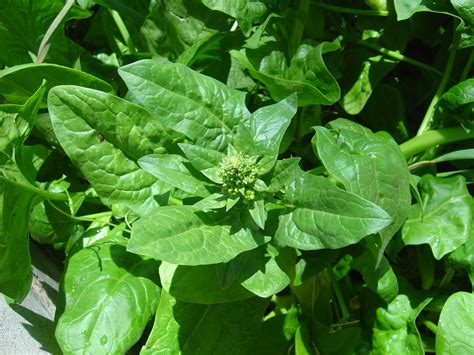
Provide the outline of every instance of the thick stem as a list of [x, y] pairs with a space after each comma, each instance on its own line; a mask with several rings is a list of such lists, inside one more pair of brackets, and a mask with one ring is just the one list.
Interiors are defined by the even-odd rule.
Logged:
[[468, 133], [461, 127], [454, 127], [452, 128], [445, 128], [437, 130], [431, 130], [413, 138], [400, 145], [400, 148], [407, 159], [417, 154], [434, 147], [440, 145], [474, 138], [474, 130]]
[[315, 6], [332, 12], [340, 13], [344, 13], [357, 15], [374, 16], [389, 16], [389, 11], [379, 10], [369, 10], [359, 9], [349, 8], [337, 6], [316, 2], [317, 3], [314, 3]]
[[417, 133], [418, 136], [429, 130], [432, 123], [436, 107], [441, 97], [445, 91], [447, 85], [449, 81], [454, 64], [455, 59], [459, 41], [460, 37], [460, 33], [458, 31], [454, 31], [453, 40], [450, 50], [445, 70], [441, 80], [437, 89], [428, 108]]
[[135, 47], [132, 40], [127, 28], [120, 15], [117, 11], [113, 10], [109, 10], [112, 17], [120, 33], [130, 52], [131, 53], [132, 53], [136, 52]]

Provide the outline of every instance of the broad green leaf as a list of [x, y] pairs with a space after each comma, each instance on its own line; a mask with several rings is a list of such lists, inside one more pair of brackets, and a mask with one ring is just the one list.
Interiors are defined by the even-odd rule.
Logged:
[[323, 127], [315, 127], [316, 133], [312, 141], [313, 147], [329, 173], [342, 183], [346, 190], [372, 202], [379, 206], [391, 216], [393, 222], [380, 231], [376, 241], [371, 243], [374, 257], [372, 261], [374, 271], [378, 265], [387, 245], [393, 236], [400, 228], [406, 219], [411, 201], [410, 188], [410, 176], [407, 164], [404, 156], [396, 142], [385, 132], [373, 133], [359, 124], [343, 119], [339, 119], [329, 123], [336, 137], [327, 129]]
[[128, 251], [179, 265], [195, 265], [212, 264], [226, 262], [243, 252], [253, 249], [266, 242], [267, 238], [259, 236], [253, 236], [251, 232], [239, 225], [239, 221], [229, 220], [229, 216], [209, 212], [205, 213], [191, 206], [166, 206], [158, 209], [153, 213], [139, 220], [133, 224], [132, 233], [128, 247]]
[[333, 249], [340, 248], [357, 242], [368, 235], [379, 231], [391, 223], [392, 219], [386, 212], [376, 205], [360, 197], [337, 188], [325, 178], [305, 173], [301, 173], [288, 188], [285, 197], [285, 201], [290, 207], [288, 213], [281, 216], [275, 239], [281, 244], [305, 250], [315, 250], [328, 248]]
[[436, 354], [456, 354], [463, 355], [472, 354], [474, 350], [474, 294], [465, 292], [457, 292], [450, 296], [444, 306], [441, 312], [438, 325], [438, 330], [436, 334]]
[[290, 248], [282, 248], [278, 249], [270, 244], [267, 244], [265, 249], [261, 248], [258, 251], [260, 255], [260, 264], [258, 270], [251, 276], [241, 283], [245, 288], [260, 297], [269, 297], [283, 290], [290, 282], [290, 269], [294, 266], [295, 258], [294, 250]]
[[268, 191], [276, 193], [285, 188], [292, 182], [299, 173], [300, 169], [298, 163], [299, 165], [300, 158], [288, 158], [290, 159], [279, 160], [277, 161], [271, 174], [271, 178], [268, 187]]
[[423, 347], [420, 336], [415, 324], [416, 319], [421, 311], [431, 299], [426, 300], [414, 305], [407, 295], [400, 294], [385, 308], [380, 307], [376, 311], [376, 319], [373, 330], [372, 341], [372, 354], [424, 354]]
[[348, 114], [353, 115], [359, 114], [363, 110], [371, 96], [383, 78], [393, 70], [397, 66], [398, 61], [390, 57], [375, 53], [379, 47], [400, 52], [404, 50], [408, 35], [407, 27], [397, 22], [393, 19], [389, 18], [383, 28], [378, 27], [376, 22], [366, 22], [361, 32], [362, 34], [361, 38], [357, 41], [364, 45], [357, 44], [348, 46], [345, 51], [345, 59], [344, 70], [340, 81], [342, 88], [342, 96], [339, 102], [342, 107]]
[[456, 120], [468, 131], [474, 128], [474, 78], [463, 81], [452, 87], [445, 93], [444, 93], [439, 102], [439, 105], [442, 111], [442, 115], [448, 118], [452, 118]]
[[[295, 115], [297, 107], [297, 98], [294, 94], [276, 104], [261, 108], [253, 113], [248, 120], [243, 120], [238, 127], [233, 146], [242, 153], [247, 153], [250, 155], [258, 155], [262, 157], [258, 163], [258, 167], [262, 174], [268, 172], [274, 165], [278, 155], [281, 142], [284, 134], [291, 122], [292, 117]], [[244, 133], [241, 131], [244, 131], [251, 136], [252, 141], [251, 145], [256, 151], [247, 151], [248, 145], [243, 137]]]
[[180, 143], [179, 146], [188, 160], [190, 161], [193, 166], [207, 177], [212, 181], [218, 183], [222, 183], [222, 180], [218, 173], [218, 168], [224, 159], [225, 155], [218, 151], [197, 146], [198, 145], [186, 144]]
[[245, 105], [245, 94], [229, 88], [216, 80], [198, 73], [187, 67], [179, 64], [165, 63], [149, 60], [144, 60], [119, 68], [119, 73], [127, 85], [134, 98], [149, 111], [164, 125], [185, 135], [199, 146], [224, 152], [231, 140], [234, 127], [243, 119], [247, 118], [250, 114]]
[[373, 257], [369, 251], [366, 251], [352, 262], [352, 267], [360, 272], [369, 288], [378, 294], [384, 301], [389, 302], [397, 295], [399, 290], [396, 275], [387, 259], [383, 256], [377, 268], [374, 267]]
[[310, 330], [306, 324], [301, 324], [297, 329], [295, 336], [295, 355], [306, 355], [315, 354], [315, 348], [311, 336]]
[[[33, 61], [30, 53], [37, 54], [42, 38], [53, 21], [64, 5], [64, 1], [60, 0], [41, 1], [27, 0], [4, 0], [0, 9], [0, 64], [6, 65], [10, 67], [19, 64], [30, 63]], [[63, 33], [63, 26], [61, 26], [54, 37], [47, 58], [51, 61], [62, 64], [68, 65], [77, 58], [79, 51], [72, 41], [66, 38]], [[73, 7], [69, 13], [66, 19], [81, 18], [85, 18], [89, 16], [90, 12]]]
[[405, 223], [402, 230], [402, 239], [406, 245], [429, 244], [436, 259], [440, 259], [445, 255], [455, 250], [466, 242], [471, 232], [471, 227], [473, 212], [472, 208], [473, 204], [472, 198], [466, 187], [465, 178], [461, 176], [456, 176], [449, 178], [438, 178], [430, 175], [426, 175], [421, 178], [419, 185], [422, 197], [422, 204], [416, 204], [411, 207], [409, 217]]
[[91, 353], [98, 354], [125, 353], [140, 337], [147, 324], [153, 315], [159, 302], [160, 290], [157, 284], [158, 263], [152, 260], [145, 260], [138, 256], [128, 253], [125, 247], [126, 239], [122, 238], [120, 243], [103, 240], [81, 250], [71, 256], [67, 262], [64, 277], [61, 283], [60, 293], [64, 300], [63, 310], [60, 314], [57, 323], [55, 335], [63, 353]]
[[229, 2], [225, 0], [203, 0], [202, 3], [210, 9], [220, 11], [236, 19], [244, 32], [248, 32], [250, 30], [253, 23], [262, 19], [265, 15], [267, 11], [267, 8], [264, 1], [252, 0], [238, 0]]
[[[18, 302], [22, 301], [29, 291], [32, 278], [31, 261], [29, 251], [28, 226], [30, 211], [34, 204], [40, 202], [47, 193], [34, 185], [37, 172], [48, 153], [41, 149], [37, 149], [33, 146], [26, 148], [22, 145], [31, 132], [35, 121], [37, 112], [46, 87], [43, 84], [23, 106], [11, 105], [0, 105], [0, 205], [0, 292]], [[20, 166], [16, 165], [18, 160]]]
[[260, 327], [265, 310], [268, 305], [268, 300], [255, 297], [247, 300], [222, 304], [210, 305], [195, 304], [183, 302], [175, 299], [163, 290], [152, 331], [146, 343], [142, 348], [140, 354], [146, 355], [150, 354], [163, 353], [175, 354], [179, 353], [206, 354], [247, 354], [253, 350], [249, 347], [258, 335]]
[[5, 180], [0, 177], [0, 292], [13, 299], [17, 302], [21, 302], [29, 291], [32, 279], [31, 260], [29, 252], [28, 229], [28, 222], [30, 210], [34, 202], [35, 194], [26, 190], [23, 190]]
[[43, 80], [46, 80], [46, 90], [48, 91], [53, 87], [59, 85], [75, 85], [87, 87], [106, 92], [113, 92], [112, 87], [106, 82], [85, 72], [54, 64], [26, 64], [24, 65], [19, 65], [0, 71], [0, 92], [6, 99], [9, 103], [22, 104], [34, 93], [41, 84]]
[[474, 288], [474, 237], [473, 239], [474, 227], [471, 225], [471, 235], [469, 239], [464, 244], [449, 255], [449, 261], [453, 264], [455, 268], [459, 268], [464, 269], [467, 273]]
[[[222, 280], [219, 274], [222, 270], [223, 264], [192, 266], [182, 266], [163, 262], [160, 267], [160, 278], [163, 289], [170, 293], [174, 297], [182, 301], [203, 304], [212, 304], [230, 302], [246, 299], [255, 295], [242, 286], [239, 281], [250, 273], [246, 270], [241, 270], [239, 275], [233, 275], [238, 278], [224, 288], [222, 284]], [[242, 266], [242, 268], [248, 267], [251, 271], [255, 272], [255, 263], [250, 263]], [[244, 262], [248, 260], [247, 255], [242, 255], [237, 258], [244, 259]]]
[[145, 110], [139, 106], [103, 92], [74, 86], [57, 86], [51, 90], [48, 99], [48, 105], [54, 131], [61, 145], [74, 164], [81, 170], [105, 204], [124, 206], [133, 210], [140, 215], [149, 213], [159, 206], [153, 196], [164, 193], [165, 186], [139, 167], [136, 162], [140, 157], [153, 153], [164, 153], [171, 140], [164, 127]]
[[334, 42], [323, 42], [314, 46], [306, 44], [301, 44], [288, 66], [284, 54], [278, 50], [273, 50], [268, 53], [262, 54], [261, 49], [253, 50], [248, 49], [246, 52], [234, 52], [232, 53], [240, 65], [247, 69], [254, 78], [265, 84], [273, 100], [279, 101], [296, 92], [298, 96], [298, 106], [306, 106], [316, 104], [330, 105], [338, 101], [340, 97], [340, 89], [338, 83], [327, 67], [323, 58], [323, 54], [338, 50], [340, 46], [337, 41]]
[[452, 14], [454, 9], [453, 10], [452, 4], [448, 1], [424, 0], [394, 0], [394, 3], [398, 21], [406, 20], [418, 12], [432, 12], [437, 13]]
[[147, 172], [162, 181], [168, 184], [184, 191], [204, 198], [210, 194], [204, 182], [193, 176], [189, 169], [185, 165], [186, 160], [179, 155], [167, 154], [165, 155], [148, 155], [141, 158], [137, 161], [140, 167]]

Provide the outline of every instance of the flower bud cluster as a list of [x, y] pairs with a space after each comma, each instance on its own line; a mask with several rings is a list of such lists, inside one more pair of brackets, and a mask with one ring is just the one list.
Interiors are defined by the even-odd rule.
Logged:
[[257, 176], [257, 167], [250, 157], [244, 156], [239, 154], [237, 155], [232, 155], [225, 158], [220, 165], [219, 170], [219, 174], [223, 182], [223, 190], [224, 192], [234, 196], [240, 193], [246, 200], [253, 200], [255, 197], [255, 193], [253, 189]]

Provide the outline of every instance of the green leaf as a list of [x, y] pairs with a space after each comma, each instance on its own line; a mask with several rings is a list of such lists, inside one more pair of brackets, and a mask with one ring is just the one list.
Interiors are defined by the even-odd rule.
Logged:
[[418, 12], [423, 12], [425, 11], [430, 12], [450, 14], [454, 10], [450, 2], [446, 1], [441, 2], [434, 0], [394, 0], [395, 9], [397, 14], [397, 20], [401, 21], [409, 18]]
[[295, 254], [293, 249], [289, 248], [282, 248], [278, 249], [270, 244], [266, 244], [266, 248], [259, 248], [259, 266], [257, 271], [247, 279], [241, 283], [245, 288], [260, 297], [269, 297], [276, 294], [284, 289], [290, 282], [290, 271], [295, 262]]
[[384, 301], [389, 302], [397, 295], [399, 290], [396, 275], [387, 259], [383, 256], [377, 268], [374, 267], [373, 256], [369, 250], [367, 250], [359, 257], [352, 262], [352, 267], [361, 273], [368, 287], [379, 295]]
[[[33, 61], [30, 53], [37, 55], [41, 40], [53, 21], [64, 5], [64, 1], [60, 0], [51, 0], [46, 2], [29, 0], [4, 0], [0, 9], [0, 63], [9, 67], [19, 64], [30, 63]], [[63, 29], [61, 25], [53, 39], [48, 55], [49, 60], [66, 65], [77, 59], [79, 51], [72, 41], [66, 38]], [[67, 19], [77, 18], [78, 19], [88, 17], [90, 12], [73, 7], [69, 13]]]
[[268, 11], [264, 1], [252, 0], [238, 0], [230, 2], [225, 0], [203, 0], [202, 3], [210, 9], [220, 11], [236, 19], [244, 32], [248, 32], [250, 30], [253, 23], [262, 19]]
[[392, 222], [390, 216], [378, 206], [358, 196], [339, 189], [332, 184], [325, 178], [305, 173], [301, 173], [289, 187], [285, 196], [285, 200], [292, 208], [280, 217], [280, 222], [275, 237], [279, 244], [306, 250], [315, 250], [328, 248], [333, 249], [340, 248], [357, 242], [368, 235], [379, 231]]
[[183, 302], [175, 299], [164, 291], [159, 304], [152, 331], [146, 343], [142, 348], [140, 354], [144, 355], [162, 353], [222, 354], [226, 353], [239, 354], [246, 354], [252, 351], [250, 346], [257, 336], [264, 313], [268, 304], [268, 300], [255, 297], [247, 300], [222, 304], [210, 305], [195, 304]]
[[412, 304], [407, 295], [400, 294], [385, 308], [380, 307], [376, 311], [376, 319], [373, 330], [372, 341], [372, 353], [377, 354], [424, 354], [423, 347], [420, 336], [415, 324], [416, 319], [421, 311], [431, 299], [425, 300], [418, 304]]
[[[182, 301], [194, 303], [207, 304], [212, 304], [237, 301], [249, 298], [253, 296], [251, 292], [242, 286], [238, 281], [244, 277], [248, 272], [241, 269], [240, 274], [234, 275], [234, 281], [222, 288], [223, 282], [221, 273], [223, 266], [222, 264], [191, 266], [181, 266], [163, 262], [160, 267], [160, 277], [163, 288], [174, 297]], [[248, 255], [243, 254], [236, 257], [247, 261]], [[250, 263], [249, 268], [255, 272], [254, 263]], [[235, 279], [237, 276], [239, 280]]]
[[467, 272], [471, 282], [474, 287], [474, 240], [473, 236], [474, 230], [473, 226], [471, 226], [471, 235], [469, 239], [464, 244], [449, 255], [449, 261], [453, 264], [455, 268], [459, 268], [463, 269]]
[[273, 192], [278, 192], [287, 187], [296, 177], [299, 173], [300, 169], [298, 163], [299, 165], [300, 158], [288, 158], [290, 159], [279, 160], [277, 161], [271, 174], [271, 178], [268, 187], [268, 191]]
[[463, 81], [452, 87], [440, 98], [439, 105], [442, 111], [442, 115], [448, 118], [453, 118], [456, 120], [468, 131], [474, 128], [474, 78]]
[[312, 142], [315, 149], [328, 172], [342, 182], [347, 191], [354, 193], [376, 204], [385, 210], [392, 217], [393, 222], [380, 233], [386, 245], [406, 219], [411, 201], [408, 166], [402, 152], [397, 144], [389, 135], [384, 132], [373, 133], [369, 130], [352, 122], [340, 119], [332, 122], [331, 126], [336, 130], [337, 138], [334, 137], [328, 129], [321, 127], [316, 127], [316, 133]]
[[245, 106], [245, 94], [229, 88], [216, 80], [198, 73], [183, 65], [170, 63], [162, 63], [150, 60], [143, 60], [118, 69], [120, 74], [135, 99], [154, 115], [155, 119], [160, 120], [162, 124], [185, 135], [199, 146], [223, 152], [232, 139], [233, 129], [242, 119], [246, 119], [250, 114]]
[[145, 260], [138, 256], [128, 253], [125, 248], [126, 239], [122, 238], [120, 243], [111, 242], [104, 239], [75, 253], [68, 259], [64, 276], [61, 284], [60, 293], [64, 300], [64, 310], [57, 319], [56, 337], [63, 353], [125, 353], [139, 338], [155, 311], [159, 301], [160, 291], [157, 278], [158, 264], [152, 260]]
[[474, 295], [466, 292], [457, 292], [450, 296], [444, 306], [441, 312], [438, 325], [438, 330], [436, 334], [436, 354], [471, 354], [474, 350]]
[[445, 255], [455, 250], [466, 242], [471, 232], [472, 214], [472, 198], [466, 187], [465, 178], [461, 176], [456, 176], [449, 178], [438, 178], [430, 175], [425, 175], [421, 179], [419, 184], [422, 197], [422, 204], [416, 204], [411, 207], [409, 217], [405, 223], [402, 230], [402, 239], [406, 245], [410, 245], [429, 244], [436, 259], [440, 259]]
[[205, 213], [191, 206], [166, 206], [159, 209], [155, 212], [139, 220], [133, 224], [132, 233], [128, 247], [128, 251], [179, 265], [199, 265], [226, 262], [243, 252], [256, 248], [269, 240], [260, 236], [253, 236], [249, 230], [241, 227], [238, 220], [229, 221], [233, 224], [228, 224], [229, 216], [212, 213]]
[[252, 217], [253, 221], [257, 224], [257, 226], [264, 230], [265, 226], [265, 223], [267, 219], [267, 212], [265, 208], [264, 199], [258, 200], [253, 202], [253, 207], [249, 208], [249, 212]]
[[205, 183], [193, 176], [189, 169], [185, 165], [186, 160], [178, 155], [168, 154], [166, 155], [148, 155], [143, 157], [138, 160], [138, 164], [142, 169], [164, 182], [170, 185], [192, 194], [202, 197], [210, 195]]
[[464, 150], [460, 150], [447, 153], [437, 157], [434, 159], [430, 161], [436, 163], [437, 163], [449, 161], [464, 160], [474, 160], [474, 149], [462, 149]]
[[43, 80], [46, 80], [46, 91], [49, 91], [54, 86], [67, 84], [87, 87], [106, 92], [112, 92], [113, 90], [110, 84], [96, 77], [85, 72], [53, 64], [27, 64], [23, 65], [19, 65], [0, 71], [0, 91], [9, 103], [21, 104], [25, 102], [37, 89], [41, 84]]
[[21, 302], [29, 291], [32, 279], [31, 260], [29, 252], [28, 229], [28, 222], [30, 210], [34, 202], [35, 195], [31, 192], [20, 189], [6, 180], [0, 178], [0, 292], [13, 299], [17, 302]]
[[338, 101], [340, 97], [340, 89], [336, 80], [328, 69], [323, 58], [323, 54], [335, 51], [341, 47], [337, 40], [333, 42], [323, 42], [314, 46], [306, 44], [301, 44], [288, 67], [283, 51], [275, 50], [270, 51], [267, 53], [262, 53], [262, 49], [252, 50], [249, 49], [244, 52], [234, 52], [232, 53], [240, 65], [247, 69], [254, 78], [265, 84], [273, 100], [278, 101], [282, 100], [295, 92], [298, 94], [298, 106], [305, 106], [317, 104], [330, 105]]
[[[243, 120], [238, 127], [233, 146], [240, 152], [250, 155], [258, 155], [262, 157], [258, 163], [258, 166], [261, 174], [268, 172], [274, 165], [278, 155], [281, 142], [284, 134], [297, 110], [297, 98], [294, 94], [275, 104], [261, 108], [253, 113], [248, 120]], [[252, 142], [248, 144], [244, 137], [250, 134]], [[253, 148], [249, 150], [249, 145]]]
[[196, 145], [186, 144], [180, 143], [179, 146], [188, 160], [190, 161], [193, 166], [203, 174], [210, 180], [216, 183], [222, 183], [222, 179], [219, 173], [219, 166], [225, 158], [225, 155], [215, 150], [203, 148]]
[[72, 86], [57, 86], [51, 90], [48, 99], [48, 105], [54, 131], [61, 145], [74, 164], [81, 170], [104, 203], [108, 205], [117, 204], [131, 209], [140, 215], [149, 213], [159, 206], [153, 196], [163, 194], [167, 187], [139, 167], [136, 162], [140, 157], [154, 153], [164, 153], [171, 139], [162, 125], [141, 107], [106, 93], [90, 89]]

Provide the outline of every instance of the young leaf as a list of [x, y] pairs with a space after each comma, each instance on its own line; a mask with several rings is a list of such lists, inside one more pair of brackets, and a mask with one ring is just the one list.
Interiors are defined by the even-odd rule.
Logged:
[[372, 350], [374, 353], [387, 354], [424, 354], [423, 347], [420, 336], [415, 324], [416, 319], [421, 311], [432, 299], [427, 299], [416, 305], [412, 305], [408, 296], [401, 294], [396, 297], [386, 308], [379, 307], [376, 312], [376, 319], [373, 330], [372, 343]]
[[264, 202], [263, 198], [259, 200], [253, 202], [253, 207], [249, 209], [250, 215], [251, 215], [253, 220], [261, 229], [265, 229], [265, 224], [267, 217], [267, 212], [265, 208]]
[[243, 354], [253, 351], [249, 347], [258, 335], [261, 321], [269, 300], [255, 297], [247, 300], [222, 304], [208, 305], [187, 303], [175, 299], [163, 290], [152, 331], [146, 343], [142, 348], [140, 354], [149, 355], [163, 352], [170, 353], [181, 353], [220, 354], [230, 353]]
[[233, 129], [242, 119], [246, 119], [250, 114], [245, 105], [245, 94], [229, 88], [216, 80], [198, 73], [183, 65], [170, 63], [161, 63], [150, 60], [143, 60], [118, 69], [119, 73], [136, 100], [166, 126], [184, 134], [196, 144], [203, 147], [220, 151], [225, 151], [233, 134]]
[[289, 187], [285, 196], [285, 200], [292, 208], [280, 217], [279, 225], [275, 237], [279, 244], [306, 250], [315, 250], [329, 248], [334, 249], [353, 244], [370, 234], [378, 232], [392, 222], [390, 216], [378, 206], [358, 196], [339, 189], [332, 184], [325, 178], [305, 173], [301, 173]]
[[155, 311], [159, 301], [160, 290], [157, 284], [158, 264], [152, 260], [145, 260], [138, 256], [128, 253], [125, 248], [126, 239], [122, 238], [120, 243], [103, 240], [79, 251], [71, 256], [67, 262], [65, 274], [61, 284], [61, 296], [65, 298], [64, 311], [58, 316], [56, 331], [56, 338], [64, 353], [80, 352], [85, 353], [125, 353], [139, 338]]
[[449, 118], [453, 118], [456, 120], [468, 131], [474, 128], [474, 79], [468, 79], [450, 88], [441, 98], [439, 102], [443, 115]]
[[202, 197], [206, 197], [210, 195], [209, 191], [206, 188], [206, 184], [192, 175], [188, 168], [184, 165], [185, 159], [178, 155], [169, 154], [165, 155], [148, 155], [143, 157], [138, 160], [138, 164], [142, 169], [164, 182], [170, 185], [192, 194]]
[[474, 350], [474, 294], [465, 292], [457, 292], [450, 296], [444, 306], [441, 312], [438, 325], [438, 330], [436, 334], [436, 353], [441, 354], [471, 354]]
[[237, 221], [231, 221], [233, 224], [227, 224], [228, 217], [211, 213], [205, 213], [191, 206], [166, 206], [160, 208], [155, 212], [139, 220], [133, 224], [132, 234], [128, 246], [128, 251], [179, 265], [197, 265], [221, 263], [229, 261], [242, 252], [256, 248], [269, 240], [260, 236], [253, 236], [249, 230], [239, 225]]
[[438, 178], [430, 175], [426, 175], [421, 178], [419, 185], [422, 195], [422, 204], [416, 204], [411, 207], [409, 218], [405, 223], [402, 230], [402, 239], [406, 245], [429, 244], [436, 259], [440, 259], [445, 255], [455, 250], [467, 241], [470, 235], [473, 211], [472, 210], [472, 198], [466, 187], [465, 178], [461, 176], [456, 176], [449, 178]]
[[[291, 121], [296, 112], [297, 106], [297, 96], [294, 94], [275, 104], [261, 108], [252, 114], [248, 120], [242, 120], [238, 127], [236, 135], [232, 144], [239, 152], [250, 155], [258, 155], [262, 157], [258, 163], [258, 167], [262, 174], [267, 172], [272, 168], [275, 163], [283, 136]], [[248, 134], [252, 141], [249, 143], [244, 137]], [[249, 144], [252, 148], [251, 151], [247, 152]]]
[[166, 188], [153, 177], [140, 168], [135, 162], [141, 157], [153, 153], [164, 153], [171, 139], [160, 123], [141, 107], [103, 92], [74, 86], [57, 86], [49, 92], [48, 102], [53, 128], [61, 145], [72, 161], [84, 174], [104, 203], [110, 205], [116, 204], [130, 208], [140, 215], [146, 214], [159, 206], [153, 196], [165, 193]]

